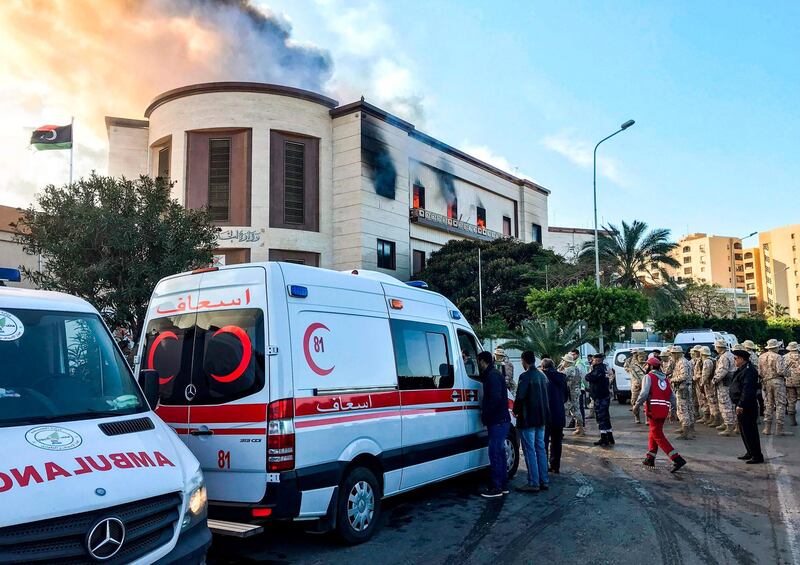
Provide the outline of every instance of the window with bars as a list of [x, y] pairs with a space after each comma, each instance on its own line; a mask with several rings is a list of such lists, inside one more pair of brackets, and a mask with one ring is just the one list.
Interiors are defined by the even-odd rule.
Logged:
[[208, 186], [208, 208], [213, 221], [228, 221], [230, 213], [230, 169], [231, 147], [231, 138], [209, 138], [209, 163]]
[[305, 220], [305, 144], [290, 141], [284, 141], [284, 222], [288, 224], [303, 224]]

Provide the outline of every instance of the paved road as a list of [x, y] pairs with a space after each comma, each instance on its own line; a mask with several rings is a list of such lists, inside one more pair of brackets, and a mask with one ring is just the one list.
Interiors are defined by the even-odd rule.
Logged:
[[[695, 441], [674, 441], [690, 464], [675, 476], [668, 472], [668, 461], [659, 459], [656, 469], [646, 469], [640, 464], [646, 449], [646, 426], [633, 425], [627, 406], [612, 406], [617, 446], [604, 450], [590, 445], [596, 438], [566, 439], [561, 475], [553, 477], [550, 492], [533, 495], [513, 493], [499, 500], [484, 500], [477, 495], [483, 477], [476, 473], [385, 501], [382, 528], [368, 544], [342, 548], [327, 536], [309, 535], [295, 525], [281, 525], [247, 541], [215, 536], [208, 563], [328, 563], [335, 561], [397, 563], [419, 562], [448, 564], [475, 563], [649, 563], [682, 564], [741, 563], [800, 564], [800, 458], [797, 428], [794, 437], [766, 438], [765, 447], [768, 465], [744, 465], [735, 458], [744, 452], [739, 438], [719, 438], [714, 431], [703, 427]], [[513, 484], [524, 484], [524, 465]]]

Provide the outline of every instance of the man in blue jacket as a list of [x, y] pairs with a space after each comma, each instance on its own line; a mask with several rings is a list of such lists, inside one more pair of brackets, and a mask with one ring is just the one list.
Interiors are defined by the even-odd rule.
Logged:
[[590, 372], [586, 375], [585, 380], [590, 384], [590, 394], [594, 403], [595, 409], [595, 416], [601, 436], [600, 440], [593, 445], [604, 446], [614, 445], [615, 442], [613, 436], [610, 415], [610, 383], [607, 368], [604, 362], [605, 356], [601, 354], [595, 354], [592, 359], [592, 366]]
[[543, 371], [548, 381], [547, 387], [549, 403], [549, 420], [545, 429], [545, 442], [549, 455], [549, 471], [555, 474], [559, 474], [562, 449], [563, 432], [565, 423], [565, 404], [570, 398], [570, 393], [565, 374], [556, 370], [554, 362], [550, 359], [544, 359], [541, 365]]
[[509, 432], [511, 419], [509, 414], [507, 388], [504, 377], [494, 366], [491, 352], [484, 351], [478, 354], [477, 359], [480, 372], [478, 379], [482, 384], [483, 396], [481, 403], [481, 416], [483, 424], [487, 427], [489, 443], [488, 451], [491, 475], [491, 486], [480, 495], [486, 498], [496, 498], [508, 493], [508, 472], [504, 444]]
[[514, 413], [517, 418], [517, 428], [520, 434], [522, 446], [528, 472], [528, 484], [517, 488], [521, 492], [534, 493], [549, 489], [548, 469], [545, 442], [545, 428], [549, 420], [549, 404], [547, 390], [547, 379], [544, 374], [535, 368], [535, 354], [530, 351], [524, 351], [521, 357], [524, 372], [520, 375], [514, 403]]

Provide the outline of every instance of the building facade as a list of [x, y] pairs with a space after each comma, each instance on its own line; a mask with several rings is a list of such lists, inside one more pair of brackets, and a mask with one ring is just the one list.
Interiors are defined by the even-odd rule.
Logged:
[[765, 308], [764, 293], [764, 283], [762, 275], [763, 268], [761, 258], [761, 251], [759, 247], [752, 247], [743, 249], [744, 261], [745, 291], [749, 295], [750, 307], [751, 312], [764, 312]]
[[759, 233], [759, 246], [762, 266], [761, 273], [764, 307], [769, 311], [780, 314], [785, 314], [795, 318], [800, 318], [800, 280], [798, 262], [798, 242], [800, 242], [800, 224], [794, 224]]
[[[551, 225], [548, 229], [547, 247], [556, 253], [564, 257], [571, 262], [575, 262], [583, 247], [586, 243], [594, 241], [594, 230], [585, 228], [557, 227]], [[599, 235], [610, 235], [610, 232], [603, 230], [598, 230]]]
[[547, 189], [526, 179], [518, 178], [426, 135], [410, 124], [362, 100], [344, 106], [319, 94], [288, 87], [257, 83], [208, 83], [179, 88], [157, 96], [143, 114], [147, 120], [107, 117], [110, 175], [136, 176], [144, 173], [171, 179], [174, 197], [190, 208], [207, 207], [220, 229], [217, 261], [228, 264], [253, 261], [286, 260], [340, 270], [356, 268], [376, 269], [406, 280], [423, 269], [430, 254], [452, 239], [490, 240], [504, 236], [547, 244]]
[[[17, 208], [0, 205], [0, 267], [18, 269], [25, 267], [34, 270], [39, 269], [39, 257], [30, 255], [24, 252], [23, 246], [15, 241], [16, 229], [11, 225], [16, 223], [22, 215], [23, 211]], [[21, 283], [6, 283], [8, 286], [31, 287], [31, 283], [23, 277]]]
[[746, 283], [744, 263], [744, 252], [740, 238], [709, 235], [702, 233], [694, 233], [686, 236], [680, 240], [672, 255], [681, 265], [676, 269], [668, 268], [669, 275], [680, 282], [694, 281], [699, 283], [715, 285], [726, 288], [746, 289]]

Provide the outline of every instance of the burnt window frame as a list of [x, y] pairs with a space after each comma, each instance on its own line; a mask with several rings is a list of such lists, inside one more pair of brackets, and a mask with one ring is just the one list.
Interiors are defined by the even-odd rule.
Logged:
[[[412, 208], [419, 209], [425, 209], [425, 187], [420, 184], [414, 184], [412, 188]], [[415, 203], [415, 199], [418, 201]]]
[[[480, 206], [476, 206], [476, 225], [485, 229], [487, 226], [486, 221], [486, 209]], [[483, 225], [481, 225], [481, 220], [483, 220]]]
[[446, 214], [448, 219], [453, 219], [458, 220], [458, 198], [454, 197], [452, 202], [447, 203]]

